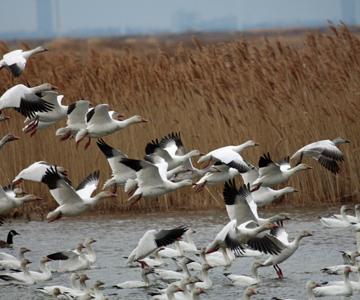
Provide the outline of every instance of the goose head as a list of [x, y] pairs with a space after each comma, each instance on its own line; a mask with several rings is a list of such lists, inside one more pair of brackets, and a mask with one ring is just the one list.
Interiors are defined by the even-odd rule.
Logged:
[[43, 83], [43, 84], [33, 87], [33, 88], [36, 92], [40, 92], [52, 90], [56, 90], [59, 89], [55, 86], [49, 83]]
[[304, 230], [300, 235], [301, 238], [312, 236], [314, 235], [310, 232], [306, 230]]
[[312, 290], [317, 287], [320, 287], [321, 285], [312, 280], [308, 281], [306, 284], [306, 289], [309, 290], [307, 291]]
[[85, 246], [88, 246], [96, 242], [96, 240], [92, 238], [88, 239], [85, 243]]
[[91, 279], [85, 274], [81, 274], [79, 278], [80, 283], [83, 284], [88, 280]]
[[14, 237], [12, 236], [21, 235], [19, 233], [14, 230], [10, 230], [8, 234], [8, 235]]
[[99, 199], [108, 198], [116, 198], [117, 196], [117, 194], [112, 192], [108, 190], [104, 190], [106, 191], [102, 191], [98, 193], [95, 197], [99, 200]]
[[294, 167], [293, 170], [296, 171], [307, 170], [312, 169], [312, 167], [306, 164], [302, 163], [300, 163], [300, 164]]
[[25, 260], [24, 258], [21, 262], [21, 267], [24, 268], [29, 264], [33, 263], [29, 260], [25, 258]]
[[350, 143], [350, 141], [345, 139], [341, 137], [338, 137], [334, 139], [333, 142], [335, 145], [345, 144], [346, 143]]
[[245, 296], [250, 297], [257, 294], [257, 293], [256, 289], [252, 287], [249, 287], [245, 290], [244, 295], [247, 295]]
[[99, 280], [97, 280], [94, 285], [95, 290], [96, 289], [100, 289], [99, 288], [105, 285], [105, 283]]
[[31, 252], [31, 250], [25, 247], [21, 247], [19, 250], [20, 253], [23, 254], [28, 253], [26, 252]]
[[1, 141], [2, 141], [3, 144], [13, 141], [18, 140], [21, 138], [12, 134], [8, 134], [4, 136]]
[[53, 261], [51, 259], [46, 256], [45, 256], [41, 258], [40, 263], [43, 264], [47, 263], [48, 262]]

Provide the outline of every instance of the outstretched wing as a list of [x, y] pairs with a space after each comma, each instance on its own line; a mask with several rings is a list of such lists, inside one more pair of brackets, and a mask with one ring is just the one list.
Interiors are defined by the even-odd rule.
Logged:
[[83, 199], [89, 199], [98, 186], [99, 182], [100, 171], [98, 170], [96, 171], [95, 171], [86, 177], [79, 185], [76, 189], [76, 193]]

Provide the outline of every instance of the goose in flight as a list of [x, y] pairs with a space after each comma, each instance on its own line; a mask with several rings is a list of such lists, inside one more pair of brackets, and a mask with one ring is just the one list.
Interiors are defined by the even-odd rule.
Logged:
[[19, 233], [14, 230], [10, 230], [8, 233], [6, 241], [2, 240], [0, 240], [0, 248], [12, 248], [13, 246], [13, 240], [14, 236], [19, 235], [20, 235]]
[[36, 133], [38, 129], [46, 128], [65, 118], [67, 114], [68, 106], [62, 104], [63, 95], [59, 95], [57, 91], [49, 91], [43, 92], [41, 98], [51, 104], [54, 107], [50, 111], [46, 112], [37, 112], [34, 117], [28, 118], [25, 120], [26, 126], [22, 129], [24, 133], [29, 133], [31, 137]]
[[89, 100], [78, 100], [68, 106], [66, 114], [67, 114], [67, 118], [66, 127], [58, 128], [56, 132], [56, 136], [60, 136], [60, 140], [63, 141], [75, 136], [79, 131], [86, 128], [86, 115], [89, 110], [90, 104]]
[[49, 83], [45, 83], [38, 86], [32, 87], [28, 87], [22, 84], [15, 85], [6, 91], [0, 98], [0, 111], [6, 108], [13, 108], [20, 113], [26, 117], [32, 118], [35, 117], [37, 112], [48, 112], [53, 109], [53, 105], [42, 98], [43, 92], [55, 90], [57, 88]]
[[259, 176], [252, 184], [253, 191], [262, 186], [269, 187], [287, 182], [291, 176], [302, 170], [312, 169], [311, 167], [305, 164], [300, 164], [294, 167], [291, 167], [289, 161], [289, 157], [284, 158], [283, 160], [276, 163], [273, 162], [271, 158], [269, 152], [260, 157], [259, 162]]
[[119, 150], [112, 147], [106, 143], [102, 138], [97, 141], [97, 145], [102, 152], [106, 157], [112, 171], [112, 177], [105, 182], [103, 189], [111, 187], [113, 192], [116, 192], [117, 186], [124, 186], [128, 179], [136, 179], [136, 171], [122, 163], [122, 159], [129, 157], [124, 154]]
[[324, 167], [330, 171], [335, 174], [339, 172], [340, 168], [338, 162], [344, 161], [344, 156], [338, 146], [342, 144], [350, 143], [350, 141], [339, 137], [332, 140], [323, 140], [312, 143], [307, 145], [303, 147], [297, 151], [292, 155], [291, 159], [299, 159], [297, 164], [301, 164], [303, 157], [311, 157], [316, 160]]
[[106, 136], [111, 134], [119, 130], [127, 127], [133, 124], [143, 122], [149, 122], [141, 116], [136, 115], [124, 120], [119, 121], [112, 118], [109, 113], [109, 104], [99, 104], [94, 108], [90, 110], [86, 115], [86, 128], [81, 130], [77, 133], [75, 137], [75, 141], [77, 145], [86, 137], [89, 139], [85, 146], [85, 150], [89, 146], [92, 138], [98, 138]]
[[[12, 182], [16, 185], [20, 184], [24, 180], [37, 182], [41, 182], [45, 175], [46, 171], [52, 167], [54, 168], [55, 166], [44, 161], [39, 161], [32, 164], [26, 168], [20, 171], [16, 177], [14, 178]], [[67, 177], [68, 173], [66, 169], [60, 166], [57, 166], [57, 170], [61, 177]]]
[[52, 222], [59, 219], [64, 216], [76, 216], [92, 208], [94, 208], [98, 201], [104, 198], [117, 196], [114, 193], [107, 191], [100, 192], [93, 197], [90, 197], [97, 187], [99, 182], [99, 171], [95, 171], [83, 180], [76, 189], [73, 188], [70, 181], [66, 178], [60, 175], [56, 167], [51, 167], [46, 170], [45, 174], [42, 179], [42, 182], [48, 186], [50, 193], [59, 206], [47, 215], [48, 222]]
[[[259, 188], [251, 193], [253, 199], [258, 207], [260, 207], [271, 204], [271, 203], [285, 195], [290, 193], [299, 192], [295, 188], [291, 187], [285, 187], [279, 190], [275, 190], [269, 187], [261, 186]], [[259, 172], [257, 168], [253, 166], [248, 162], [250, 169], [248, 172], [239, 174], [243, 177], [244, 184], [248, 184], [252, 185], [255, 180], [259, 177]]]
[[173, 132], [165, 136], [159, 140], [156, 139], [147, 144], [145, 150], [146, 155], [151, 156], [158, 156], [162, 158], [167, 162], [169, 171], [181, 165], [189, 163], [189, 161], [192, 157], [200, 155], [200, 150], [192, 150], [187, 152], [183, 144], [180, 133], [175, 133]]
[[166, 161], [159, 157], [151, 157], [153, 163], [143, 160], [138, 160], [123, 158], [121, 163], [136, 171], [137, 181], [138, 187], [132, 195], [128, 200], [132, 204], [133, 204], [142, 198], [152, 198], [157, 197], [162, 195], [176, 190], [182, 187], [191, 186], [193, 181], [188, 179], [181, 181], [177, 182], [173, 182], [167, 179], [167, 169], [168, 165]]
[[15, 78], [16, 77], [20, 76], [23, 71], [24, 71], [27, 61], [32, 55], [43, 52], [48, 51], [47, 49], [41, 46], [39, 46], [35, 48], [30, 50], [25, 51], [21, 49], [15, 50], [14, 50], [3, 55], [2, 59], [0, 61], [0, 69], [2, 68], [6, 68], [11, 71], [11, 72]]
[[[21, 206], [24, 202], [39, 200], [42, 200], [42, 198], [31, 194], [26, 195], [20, 188], [15, 188], [15, 184], [10, 184], [9, 186], [3, 187], [0, 186], [0, 215], [4, 215], [8, 213], [14, 209]], [[18, 195], [22, 195], [18, 197], [17, 198]]]
[[136, 249], [135, 254], [133, 257], [133, 261], [140, 261], [144, 258], [151, 254], [156, 250], [161, 247], [166, 246], [180, 239], [187, 230], [188, 229], [185, 225], [168, 230], [148, 230], [139, 241]]

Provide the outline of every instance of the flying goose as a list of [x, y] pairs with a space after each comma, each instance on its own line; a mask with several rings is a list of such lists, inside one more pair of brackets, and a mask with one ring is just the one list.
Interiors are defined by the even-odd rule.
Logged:
[[6, 241], [2, 240], [0, 240], [0, 248], [12, 248], [13, 246], [13, 237], [17, 235], [21, 235], [19, 233], [14, 230], [11, 230], [8, 232], [7, 239]]
[[186, 231], [188, 227], [182, 226], [167, 230], [150, 230], [146, 231], [142, 238], [140, 239], [136, 248], [135, 254], [133, 260], [134, 261], [140, 261], [144, 258], [151, 254], [160, 247], [169, 245], [170, 244], [181, 238]]
[[66, 127], [58, 128], [56, 132], [56, 136], [60, 136], [60, 140], [63, 141], [75, 136], [79, 131], [86, 128], [86, 115], [89, 110], [90, 102], [86, 100], [78, 100], [68, 106], [66, 114], [67, 114], [67, 118]]
[[[0, 215], [4, 215], [8, 213], [14, 209], [21, 206], [24, 202], [32, 201], [37, 200], [42, 200], [42, 198], [31, 194], [25, 194], [20, 188], [16, 188], [14, 184], [10, 184], [10, 185], [3, 187], [0, 186]], [[22, 196], [18, 197], [16, 197], [20, 195]]]
[[81, 130], [77, 133], [75, 137], [75, 141], [77, 145], [86, 137], [89, 139], [85, 146], [85, 150], [89, 146], [92, 138], [98, 138], [106, 136], [111, 134], [119, 130], [127, 127], [132, 124], [143, 122], [149, 122], [140, 116], [136, 115], [129, 118], [121, 121], [112, 119], [109, 113], [109, 104], [98, 104], [95, 108], [90, 110], [86, 115], [86, 128]]
[[[269, 187], [261, 186], [256, 190], [251, 193], [251, 194], [257, 206], [260, 207], [270, 204], [279, 198], [289, 193], [298, 192], [295, 188], [291, 187], [285, 187], [278, 190], [275, 190]], [[252, 185], [255, 180], [259, 177], [259, 172], [257, 168], [248, 162], [250, 169], [248, 172], [239, 174], [243, 177], [244, 184], [248, 184]]]
[[35, 117], [37, 112], [47, 112], [53, 110], [53, 105], [42, 98], [43, 92], [50, 91], [57, 89], [49, 83], [45, 83], [38, 86], [32, 87], [28, 87], [22, 84], [15, 85], [6, 91], [0, 98], [0, 111], [6, 108], [13, 108], [20, 113], [26, 117]]
[[158, 156], [162, 158], [167, 162], [169, 171], [181, 165], [186, 164], [192, 164], [189, 161], [192, 157], [200, 155], [200, 151], [194, 150], [187, 152], [183, 144], [180, 133], [173, 132], [165, 136], [159, 140], [156, 139], [147, 144], [145, 150], [146, 155], [151, 156]]
[[92, 208], [94, 208], [98, 201], [104, 198], [111, 197], [116, 197], [116, 194], [108, 191], [104, 191], [100, 192], [93, 197], [90, 197], [97, 187], [99, 182], [99, 171], [96, 171], [84, 179], [75, 190], [71, 185], [70, 181], [59, 174], [57, 167], [51, 167], [46, 170], [42, 180], [48, 187], [52, 196], [59, 206], [47, 215], [48, 222], [52, 222], [57, 220], [64, 216], [76, 216]]
[[303, 157], [311, 157], [316, 160], [324, 167], [330, 171], [335, 174], [339, 172], [340, 168], [338, 162], [344, 161], [344, 156], [340, 149], [336, 146], [343, 144], [351, 142], [347, 140], [340, 137], [331, 140], [323, 140], [312, 143], [307, 145], [303, 147], [297, 151], [292, 155], [291, 159], [299, 159], [297, 164], [301, 164]]
[[112, 187], [112, 191], [115, 192], [118, 185], [120, 186], [124, 186], [128, 179], [136, 179], [136, 171], [122, 163], [122, 159], [129, 157], [124, 154], [119, 150], [112, 147], [106, 143], [102, 138], [97, 141], [97, 145], [102, 152], [106, 157], [112, 171], [112, 177], [105, 182], [103, 189], [107, 188]]
[[262, 186], [269, 187], [287, 182], [291, 176], [298, 172], [302, 170], [312, 169], [311, 167], [305, 164], [300, 164], [292, 168], [289, 163], [289, 157], [284, 158], [283, 160], [276, 163], [273, 162], [271, 158], [269, 152], [260, 157], [259, 162], [259, 176], [252, 184], [253, 191]]
[[138, 160], [123, 158], [122, 161], [123, 164], [136, 171], [137, 180], [138, 186], [136, 190], [128, 200], [132, 204], [136, 202], [142, 198], [152, 198], [157, 197], [162, 195], [176, 190], [182, 187], [188, 186], [192, 185], [192, 181], [188, 179], [181, 181], [177, 182], [173, 182], [167, 179], [167, 167], [168, 165], [165, 160], [159, 157], [152, 157], [154, 163], [143, 160]]
[[11, 72], [15, 78], [21, 75], [25, 68], [27, 60], [29, 59], [31, 55], [48, 51], [47, 49], [41, 46], [39, 46], [33, 49], [24, 51], [25, 50], [20, 49], [11, 51], [3, 55], [2, 59], [0, 61], [0, 69], [2, 68], [6, 68], [11, 71]]
[[42, 99], [53, 105], [53, 107], [50, 111], [44, 112], [37, 112], [34, 117], [27, 118], [25, 121], [28, 124], [22, 129], [25, 133], [29, 133], [31, 137], [36, 133], [38, 129], [46, 128], [65, 118], [67, 114], [68, 106], [62, 104], [63, 95], [59, 95], [57, 91], [47, 91], [42, 93]]
[[8, 273], [4, 273], [0, 274], [0, 279], [9, 283], [9, 284], [24, 285], [31, 285], [35, 284], [35, 280], [30, 274], [28, 266], [28, 265], [32, 262], [27, 259], [23, 259], [21, 262], [21, 272]]
[[279, 265], [279, 264], [283, 262], [293, 255], [298, 248], [301, 240], [305, 237], [313, 236], [310, 232], [304, 231], [297, 235], [293, 241], [289, 242], [288, 238], [288, 234], [283, 226], [279, 226], [271, 231], [271, 234], [275, 236], [284, 246], [284, 249], [278, 254], [273, 255], [268, 258], [265, 262], [261, 263], [260, 267], [273, 266], [277, 274], [279, 279], [283, 279], [284, 277], [283, 273]]
[[[16, 185], [20, 184], [23, 180], [25, 180], [37, 182], [42, 182], [42, 180], [47, 170], [55, 166], [44, 161], [39, 161], [32, 164], [26, 168], [20, 171], [17, 176], [13, 179], [13, 183]], [[66, 169], [60, 166], [57, 166], [57, 170], [61, 177], [67, 177], [68, 173]]]

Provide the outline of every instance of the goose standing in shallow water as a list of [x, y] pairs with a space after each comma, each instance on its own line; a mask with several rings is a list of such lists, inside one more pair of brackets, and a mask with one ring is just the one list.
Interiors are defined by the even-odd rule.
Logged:
[[25, 50], [25, 51], [21, 49], [11, 51], [3, 55], [2, 59], [0, 61], [0, 69], [5, 68], [9, 69], [13, 75], [15, 77], [16, 77], [20, 76], [23, 71], [24, 71], [27, 61], [30, 57], [31, 56], [40, 53], [48, 51], [47, 49], [41, 46], [39, 46], [35, 48], [30, 50]]
[[45, 83], [38, 86], [32, 87], [28, 87], [22, 84], [16, 85], [6, 91], [0, 98], [0, 111], [6, 108], [13, 108], [20, 113], [26, 117], [35, 117], [36, 112], [47, 112], [53, 110], [53, 105], [50, 103], [42, 99], [42, 93], [47, 91], [51, 91], [57, 88], [48, 83]]
[[302, 170], [312, 169], [311, 167], [305, 164], [300, 164], [292, 168], [289, 163], [289, 157], [287, 157], [283, 160], [276, 163], [273, 162], [271, 158], [269, 152], [260, 157], [259, 162], [259, 176], [252, 184], [253, 191], [261, 186], [270, 187], [287, 182], [291, 176]]
[[11, 230], [8, 232], [7, 239], [6, 241], [2, 240], [0, 240], [0, 248], [12, 248], [13, 246], [13, 237], [17, 235], [21, 235], [14, 230]]
[[50, 193], [58, 204], [59, 206], [47, 215], [48, 222], [52, 222], [57, 220], [64, 216], [76, 216], [92, 208], [94, 208], [98, 201], [104, 198], [113, 197], [117, 195], [107, 191], [100, 192], [93, 197], [91, 197], [92, 194], [97, 187], [99, 182], [99, 171], [96, 171], [84, 179], [75, 190], [71, 185], [69, 179], [62, 177], [59, 173], [56, 167], [50, 167], [46, 171], [42, 181], [44, 183], [48, 186]]
[[85, 150], [89, 146], [92, 138], [98, 138], [106, 136], [111, 134], [119, 130], [127, 127], [133, 124], [144, 122], [149, 122], [140, 116], [136, 115], [124, 120], [120, 121], [112, 119], [109, 113], [109, 104], [99, 104], [93, 109], [88, 112], [86, 116], [86, 128], [81, 130], [77, 133], [75, 137], [75, 141], [77, 145], [86, 137], [89, 139], [85, 146]]
[[299, 159], [297, 164], [301, 164], [303, 157], [311, 157], [316, 160], [324, 167], [330, 171], [335, 174], [339, 172], [340, 168], [337, 163], [344, 161], [344, 156], [340, 149], [337, 146], [351, 142], [347, 140], [340, 137], [333, 140], [323, 140], [312, 143], [307, 145], [303, 147], [297, 151], [292, 155], [291, 159]]

